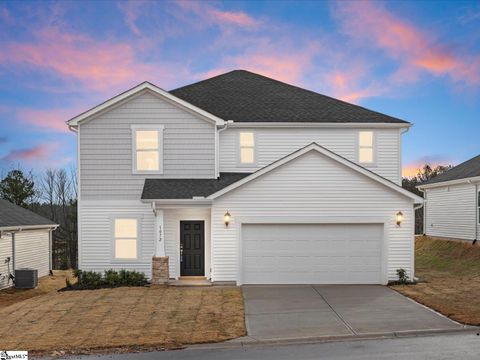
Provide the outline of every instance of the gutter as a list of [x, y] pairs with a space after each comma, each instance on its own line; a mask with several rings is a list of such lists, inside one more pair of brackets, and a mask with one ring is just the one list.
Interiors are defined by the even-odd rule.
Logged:
[[46, 229], [50, 229], [54, 230], [60, 226], [58, 224], [54, 224], [52, 225], [36, 225], [20, 226], [0, 227], [0, 231], [3, 232], [20, 232], [24, 230]]

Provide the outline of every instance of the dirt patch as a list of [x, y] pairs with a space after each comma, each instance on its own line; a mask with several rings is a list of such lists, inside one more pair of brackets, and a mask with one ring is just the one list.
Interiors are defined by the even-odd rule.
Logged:
[[36, 297], [10, 306], [0, 310], [1, 325], [0, 330], [0, 349], [24, 349], [39, 354], [85, 353], [100, 349], [152, 349], [175, 348], [187, 344], [223, 341], [245, 335], [243, 301], [240, 288], [234, 287], [179, 288], [170, 287], [141, 287], [59, 292]]
[[415, 285], [401, 285], [391, 286], [395, 290], [461, 323], [472, 325], [480, 325], [480, 248], [478, 244], [473, 245], [469, 242], [449, 241], [431, 237], [416, 237], [415, 247], [416, 275], [420, 281]]
[[66, 286], [66, 277], [73, 283], [75, 282], [72, 272], [68, 270], [64, 271], [58, 270], [53, 271], [53, 276], [46, 276], [39, 279], [38, 287], [34, 289], [19, 289], [11, 288], [0, 290], [0, 310], [8, 306], [40, 295], [44, 295], [48, 293], [54, 292]]

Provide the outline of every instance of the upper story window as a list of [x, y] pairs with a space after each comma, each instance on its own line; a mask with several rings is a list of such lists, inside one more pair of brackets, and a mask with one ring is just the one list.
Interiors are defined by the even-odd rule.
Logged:
[[158, 125], [150, 126], [146, 125], [144, 126], [132, 126], [132, 137], [133, 159], [133, 173], [161, 173], [163, 169], [163, 126]]
[[114, 259], [125, 259], [134, 260], [138, 258], [138, 218], [114, 218]]
[[255, 136], [253, 132], [239, 132], [239, 161], [240, 165], [255, 165]]
[[374, 135], [373, 131], [359, 131], [359, 139], [358, 158], [360, 163], [366, 164], [370, 164], [374, 163], [375, 154], [374, 153]]

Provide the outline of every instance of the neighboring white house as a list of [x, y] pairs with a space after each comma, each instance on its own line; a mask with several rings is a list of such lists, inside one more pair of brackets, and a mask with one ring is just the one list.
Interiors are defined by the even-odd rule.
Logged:
[[425, 201], [424, 216], [424, 233], [427, 235], [447, 238], [469, 240], [471, 241], [479, 239], [480, 235], [480, 154], [417, 187], [424, 192]]
[[28, 268], [37, 269], [39, 277], [48, 275], [51, 268], [51, 233], [58, 225], [53, 222], [34, 213], [28, 210], [13, 204], [6, 200], [0, 199], [0, 289], [14, 285], [9, 274], [14, 275], [14, 269]]
[[423, 199], [401, 188], [401, 139], [411, 123], [249, 72], [237, 70], [168, 92], [145, 82], [69, 120], [68, 126], [77, 133], [79, 194], [78, 203], [79, 225], [79, 267], [84, 270], [131, 269], [144, 272], [155, 282], [187, 276], [200, 276], [215, 282], [232, 282], [238, 284], [299, 283], [367, 283], [384, 284], [397, 278], [396, 269], [405, 268], [412, 279], [414, 274], [414, 207], [423, 205]]

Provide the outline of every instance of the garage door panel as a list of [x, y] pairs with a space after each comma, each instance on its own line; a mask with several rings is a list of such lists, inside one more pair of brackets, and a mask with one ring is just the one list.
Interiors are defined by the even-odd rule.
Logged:
[[383, 224], [244, 224], [242, 228], [242, 282], [246, 284], [284, 284], [339, 283], [345, 284], [352, 283], [381, 283], [381, 268], [383, 233]]

